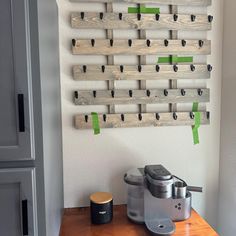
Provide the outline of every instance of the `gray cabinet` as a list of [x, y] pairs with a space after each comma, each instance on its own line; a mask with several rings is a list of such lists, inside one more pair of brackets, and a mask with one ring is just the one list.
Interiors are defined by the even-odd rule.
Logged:
[[36, 228], [36, 220], [35, 211], [36, 207], [35, 184], [35, 174], [33, 168], [24, 168], [22, 169], [4, 169], [0, 170], [0, 235], [5, 236], [22, 236], [26, 235], [31, 236], [37, 235], [35, 233]]
[[29, 34], [29, 23], [27, 10], [28, 8], [28, 1], [24, 0], [1, 0], [0, 3], [0, 65], [0, 161], [27, 160], [32, 159], [32, 142], [31, 137], [32, 133], [31, 120], [32, 116], [31, 111], [29, 108], [32, 104], [31, 93], [31, 73], [30, 64], [31, 64], [29, 56], [30, 51], [28, 39], [27, 35]]

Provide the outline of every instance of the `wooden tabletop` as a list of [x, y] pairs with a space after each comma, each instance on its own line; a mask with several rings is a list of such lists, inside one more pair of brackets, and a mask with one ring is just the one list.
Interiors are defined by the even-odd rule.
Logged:
[[[150, 234], [146, 229], [144, 225], [139, 225], [132, 222], [128, 220], [126, 213], [126, 205], [121, 205], [119, 206], [114, 206], [113, 211], [113, 219], [111, 223], [102, 225], [94, 225], [90, 223], [90, 208], [79, 208], [65, 209], [65, 211], [62, 222], [60, 236], [149, 236]], [[185, 221], [179, 222], [176, 223], [176, 231], [172, 236], [218, 236], [218, 235], [203, 218], [196, 213], [193, 209], [191, 218]]]

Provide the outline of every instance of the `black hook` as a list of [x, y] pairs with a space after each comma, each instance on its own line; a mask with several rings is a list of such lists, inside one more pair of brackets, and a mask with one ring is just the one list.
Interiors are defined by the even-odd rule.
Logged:
[[147, 90], [146, 93], [149, 98], [151, 94], [150, 90]]
[[78, 91], [75, 91], [74, 94], [74, 96], [77, 100], [78, 98]]
[[111, 90], [111, 95], [113, 99], [115, 94], [114, 90]]
[[204, 45], [204, 41], [203, 40], [199, 40], [199, 47], [202, 47]]
[[119, 20], [122, 20], [123, 14], [121, 13], [119, 13]]
[[174, 21], [177, 21], [178, 20], [178, 16], [179, 15], [175, 14], [173, 16]]
[[121, 119], [124, 123], [125, 117], [124, 119], [124, 114], [121, 114]]
[[213, 68], [209, 63], [207, 66], [208, 71], [211, 72]]
[[156, 65], [156, 71], [159, 72], [160, 70], [160, 66], [158, 65]]
[[173, 119], [176, 120], [177, 120], [178, 117], [175, 111], [173, 114]]
[[181, 89], [181, 95], [184, 96], [186, 95], [186, 91], [183, 89]]
[[202, 89], [198, 89], [198, 95], [201, 96], [202, 96], [203, 92]]
[[142, 121], [142, 115], [143, 114], [139, 113], [139, 120]]
[[93, 93], [93, 97], [96, 98], [97, 93], [94, 89]]
[[159, 21], [160, 17], [160, 16], [161, 15], [157, 14], [154, 16], [156, 17], [156, 21]]
[[207, 112], [206, 114], [207, 116], [208, 121], [210, 118], [210, 112]]
[[103, 19], [103, 15], [104, 15], [101, 11], [100, 16], [101, 21]]
[[137, 17], [138, 21], [142, 20], [141, 19], [141, 14], [139, 13], [138, 12]]
[[76, 40], [74, 39], [72, 39], [72, 45], [75, 46], [76, 44]]
[[87, 71], [87, 66], [85, 65], [83, 65], [83, 72], [86, 73]]
[[93, 48], [95, 45], [95, 39], [91, 39], [91, 44]]
[[129, 47], [133, 46], [132, 45], [132, 39], [129, 39], [128, 42]]
[[196, 19], [196, 16], [195, 15], [191, 15], [191, 20], [193, 23]]
[[195, 71], [195, 67], [192, 63], [190, 66], [191, 71], [194, 72]]
[[151, 42], [148, 38], [146, 42], [148, 48], [149, 47], [151, 46]]
[[106, 114], [103, 114], [103, 120], [105, 123], [107, 119]]
[[142, 70], [142, 66], [140, 64], [138, 67], [138, 70], [141, 74]]
[[133, 95], [133, 94], [132, 90], [129, 90], [129, 96], [132, 97]]
[[169, 43], [169, 42], [166, 38], [164, 41], [164, 45], [167, 47]]
[[182, 40], [181, 43], [182, 41], [182, 46], [185, 47], [186, 45], [186, 40]]
[[213, 20], [213, 16], [212, 15], [208, 15], [208, 21], [211, 23]]
[[85, 121], [87, 124], [88, 120], [88, 115], [85, 115]]
[[193, 117], [195, 117], [193, 112], [190, 112], [190, 118], [193, 119], [195, 118]]
[[110, 46], [113, 47], [114, 40], [112, 39], [110, 39]]
[[164, 89], [164, 95], [167, 96], [168, 96], [168, 90], [166, 89]]
[[173, 68], [175, 72], [178, 72], [178, 66], [176, 65], [174, 65]]
[[120, 72], [123, 73], [124, 71], [124, 66], [122, 65], [120, 65]]
[[85, 16], [84, 12], [81, 12], [81, 19], [84, 20], [84, 16]]
[[160, 120], [160, 116], [159, 113], [156, 113], [156, 119], [159, 120]]
[[102, 71], [104, 74], [105, 70], [105, 65], [102, 65]]

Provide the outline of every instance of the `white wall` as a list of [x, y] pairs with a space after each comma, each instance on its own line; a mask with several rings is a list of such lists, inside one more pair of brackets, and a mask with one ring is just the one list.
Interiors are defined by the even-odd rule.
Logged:
[[[204, 194], [193, 194], [193, 206], [214, 226], [216, 225], [218, 182], [219, 158], [220, 112], [221, 90], [221, 61], [222, 25], [222, 0], [213, 0], [213, 6], [208, 9], [208, 13], [214, 15], [213, 29], [210, 33], [188, 34], [179, 34], [186, 38], [207, 37], [212, 40], [212, 55], [208, 57], [208, 62], [212, 64], [214, 68], [211, 79], [207, 84], [211, 91], [211, 103], [207, 106], [211, 113], [211, 126], [200, 127], [200, 137], [201, 145], [193, 146], [191, 127], [136, 128], [128, 129], [115, 129], [101, 130], [101, 135], [95, 137], [91, 130], [81, 131], [73, 128], [73, 116], [78, 113], [88, 112], [88, 108], [76, 107], [72, 101], [72, 93], [74, 89], [105, 88], [105, 83], [83, 82], [74, 82], [71, 75], [71, 66], [77, 63], [104, 63], [105, 59], [98, 56], [90, 57], [72, 56], [70, 50], [71, 37], [90, 38], [99, 37], [101, 38], [105, 36], [104, 32], [97, 30], [75, 30], [70, 28], [69, 21], [69, 12], [74, 11], [102, 11], [103, 7], [98, 4], [81, 4], [71, 3], [67, 0], [59, 0], [60, 16], [60, 38], [61, 68], [62, 102], [64, 169], [64, 191], [65, 207], [85, 206], [89, 204], [89, 194], [95, 191], [111, 191], [114, 196], [115, 204], [125, 203], [126, 199], [126, 191], [123, 176], [126, 171], [132, 167], [161, 163], [173, 173], [185, 179], [189, 184], [203, 186]], [[122, 37], [135, 36], [134, 32], [128, 31], [124, 33], [115, 32], [116, 37]], [[125, 58], [116, 57], [116, 62], [125, 61], [129, 63], [136, 62], [133, 57]], [[157, 84], [148, 82], [149, 87], [165, 87], [168, 83], [161, 83]], [[194, 87], [206, 86], [205, 81], [194, 82]], [[106, 111], [104, 107], [99, 108], [93, 107], [94, 111], [101, 112]], [[138, 84], [130, 83], [124, 85], [134, 87]], [[205, 57], [198, 57], [197, 61], [204, 61]], [[158, 108], [165, 111], [168, 106], [162, 106]], [[193, 88], [192, 82], [184, 85]], [[121, 5], [122, 10], [127, 9], [127, 5]], [[202, 8], [196, 8], [195, 12], [201, 12]], [[136, 107], [130, 106], [130, 110], [136, 111]], [[193, 10], [193, 8], [187, 8], [186, 11]], [[164, 31], [161, 37], [166, 37]], [[149, 110], [156, 107], [149, 106]], [[118, 107], [119, 111], [124, 107]], [[147, 60], [152, 61], [153, 57]]]
[[236, 114], [235, 107], [236, 95], [235, 91], [236, 87], [236, 69], [235, 65], [236, 49], [236, 41], [235, 20], [236, 2], [233, 0], [224, 0], [224, 29], [223, 52], [223, 70], [222, 93], [222, 101], [221, 124], [221, 150], [220, 157], [221, 155], [220, 164], [220, 190], [219, 213], [219, 217], [218, 226], [220, 234], [224, 236], [230, 236], [235, 235], [236, 229], [235, 219], [236, 211], [236, 157], [235, 159], [236, 151]]

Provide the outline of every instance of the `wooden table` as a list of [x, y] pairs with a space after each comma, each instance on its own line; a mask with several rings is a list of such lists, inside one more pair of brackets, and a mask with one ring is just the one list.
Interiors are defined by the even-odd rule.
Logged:
[[[65, 209], [65, 211], [62, 222], [60, 236], [149, 236], [150, 234], [145, 228], [145, 226], [136, 224], [129, 221], [126, 215], [126, 205], [122, 205], [118, 206], [114, 206], [113, 216], [113, 220], [111, 223], [102, 225], [92, 225], [90, 222], [90, 208], [79, 208]], [[201, 218], [193, 209], [191, 218], [185, 221], [180, 222], [176, 223], [176, 233], [172, 236], [218, 236], [218, 235], [203, 218]]]

